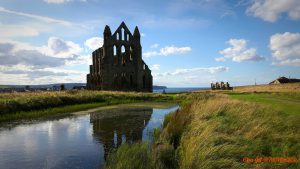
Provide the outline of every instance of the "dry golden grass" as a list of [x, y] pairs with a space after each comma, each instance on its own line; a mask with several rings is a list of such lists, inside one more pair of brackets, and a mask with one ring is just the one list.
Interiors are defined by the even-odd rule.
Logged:
[[[294, 113], [283, 111], [279, 109], [261, 104], [234, 99], [227, 95], [208, 92], [209, 93], [192, 93], [188, 95], [181, 95], [182, 100], [181, 110], [170, 114], [165, 117], [162, 130], [155, 130], [154, 135], [154, 141], [151, 149], [152, 155], [148, 154], [140, 161], [149, 161], [140, 164], [139, 161], [131, 161], [129, 166], [136, 166], [136, 168], [142, 168], [146, 165], [151, 168], [194, 169], [198, 169], [232, 168], [236, 169], [253, 168], [300, 168], [299, 163], [250, 162], [247, 163], [242, 160], [246, 157], [254, 159], [257, 157], [265, 158], [263, 157], [284, 157], [282, 158], [292, 157], [299, 160], [300, 156], [300, 117], [298, 112]], [[114, 161], [117, 165], [128, 164], [128, 157], [134, 156], [140, 152], [139, 144], [131, 146], [131, 150], [136, 148], [136, 152], [129, 152], [119, 149], [117, 154], [122, 154], [124, 158], [118, 158], [118, 161]], [[291, 96], [290, 93], [279, 93], [285, 99], [293, 98], [297, 100], [298, 96]], [[148, 158], [152, 158], [150, 163]]]
[[286, 84], [273, 84], [261, 85], [243, 86], [234, 87], [233, 91], [238, 92], [300, 92], [300, 83], [288, 83]]
[[220, 93], [241, 92], [269, 92], [267, 93], [276, 92], [295, 92], [300, 93], [300, 83], [289, 83], [285, 84], [270, 84], [258, 85], [240, 86], [233, 87], [233, 90], [202, 90], [194, 91], [195, 92], [199, 92], [203, 93], [207, 92]]
[[192, 114], [191, 122], [184, 132], [180, 142], [179, 152], [180, 156], [180, 168], [234, 168], [262, 168], [275, 167], [284, 168], [291, 167], [298, 168], [299, 164], [279, 163], [257, 163], [245, 163], [241, 160], [245, 157], [255, 158], [258, 157], [295, 157], [300, 158], [299, 142], [300, 138], [300, 127], [297, 121], [300, 120], [298, 115], [291, 115], [282, 113], [264, 106], [253, 103], [234, 100], [226, 96], [218, 96], [205, 100], [200, 100], [193, 103], [190, 111]]

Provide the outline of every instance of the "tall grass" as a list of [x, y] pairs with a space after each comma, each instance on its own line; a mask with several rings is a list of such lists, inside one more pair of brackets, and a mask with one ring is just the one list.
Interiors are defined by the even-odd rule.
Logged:
[[[292, 167], [299, 167], [299, 163], [246, 163], [241, 160], [245, 157], [255, 158], [258, 157], [295, 157], [300, 158], [300, 135], [299, 116], [290, 115], [258, 104], [234, 100], [224, 96], [218, 95], [207, 99], [199, 100], [193, 103], [190, 108], [191, 116], [191, 122], [186, 126], [186, 130], [182, 134], [180, 145], [177, 150], [180, 158], [179, 163], [180, 168], [253, 168], [279, 167], [283, 168]], [[173, 121], [171, 120], [166, 128], [167, 131], [169, 126]], [[184, 112], [181, 116], [186, 116]]]
[[107, 161], [106, 166], [107, 169], [154, 169], [154, 161], [151, 153], [151, 149], [149, 149], [149, 144], [146, 142], [142, 143], [141, 141], [140, 143], [136, 143], [132, 145], [126, 144], [121, 145], [120, 147], [109, 154], [108, 157]]
[[23, 93], [3, 94], [0, 95], [0, 114], [11, 113], [21, 111], [29, 111], [62, 106], [69, 105], [88, 103], [98, 102], [112, 102], [122, 100], [147, 101], [151, 101], [156, 100], [160, 101], [169, 100], [174, 97], [167, 95], [154, 94], [148, 93], [136, 93], [114, 92], [88, 91], [63, 91], [61, 92], [47, 92]]
[[0, 94], [0, 121], [15, 120], [15, 119], [36, 117], [46, 115], [66, 112], [70, 112], [74, 110], [83, 110], [88, 108], [92, 108], [98, 105], [107, 105], [123, 103], [141, 102], [148, 101], [156, 101], [160, 102], [169, 101], [175, 101], [177, 95], [167, 95], [148, 93], [122, 92], [89, 91], [79, 91], [73, 90], [71, 91], [49, 92], [36, 92], [22, 93]]
[[[236, 168], [300, 168], [299, 163], [270, 162], [247, 162], [243, 161], [244, 157], [253, 159], [258, 158], [272, 157], [274, 158], [279, 157], [286, 158], [291, 157], [299, 160], [300, 156], [300, 118], [299, 113], [290, 113], [283, 110], [257, 103], [240, 100], [236, 100], [226, 95], [205, 93], [185, 95], [182, 104], [182, 109], [166, 116], [163, 125], [163, 130], [154, 130], [154, 138], [156, 139], [150, 147], [151, 154], [147, 154], [147, 159], [151, 159], [149, 163], [140, 163], [136, 161], [128, 160], [132, 163], [137, 164], [136, 168], [146, 168], [149, 166], [155, 168], [189, 169]], [[128, 153], [128, 150], [122, 148], [118, 150], [118, 154], [122, 154], [122, 158], [114, 158], [115, 167], [127, 162], [128, 158], [134, 157], [142, 151], [139, 144], [136, 145], [139, 150], [134, 149], [137, 153], [132, 152]], [[286, 94], [285, 96], [287, 100], [290, 97]], [[144, 150], [149, 153], [149, 148]], [[291, 98], [297, 98], [295, 95]], [[115, 152], [112, 156], [116, 156]]]

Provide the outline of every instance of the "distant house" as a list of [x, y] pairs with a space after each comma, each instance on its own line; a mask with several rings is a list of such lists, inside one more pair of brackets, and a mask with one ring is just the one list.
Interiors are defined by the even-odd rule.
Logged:
[[279, 77], [279, 78], [269, 83], [270, 84], [276, 84], [291, 83], [295, 83], [300, 82], [300, 79], [295, 79], [283, 77]]

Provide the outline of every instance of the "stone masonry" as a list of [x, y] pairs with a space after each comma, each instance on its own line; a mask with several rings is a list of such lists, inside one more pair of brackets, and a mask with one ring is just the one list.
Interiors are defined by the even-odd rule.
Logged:
[[116, 31], [112, 35], [110, 28], [106, 24], [103, 35], [104, 39], [103, 46], [99, 48], [92, 53], [92, 58], [93, 62], [90, 66], [90, 71], [87, 75], [87, 89], [92, 90], [101, 90], [124, 91], [152, 92], [152, 78], [151, 71], [146, 64], [142, 59], [142, 49], [140, 41], [141, 36], [138, 27], [135, 28], [133, 35], [129, 30], [123, 21]]

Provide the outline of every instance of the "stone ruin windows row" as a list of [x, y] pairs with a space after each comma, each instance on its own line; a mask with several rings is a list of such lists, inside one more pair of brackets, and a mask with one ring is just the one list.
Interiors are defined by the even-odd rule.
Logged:
[[130, 46], [129, 49], [124, 46], [126, 45], [121, 45], [121, 46], [120, 50], [117, 45], [114, 45], [113, 48], [114, 64], [114, 65], [118, 65], [119, 60], [118, 57], [121, 57], [121, 63], [124, 67], [127, 61], [128, 61], [132, 62], [133, 60], [133, 54], [134, 56], [133, 52], [134, 52], [133, 46]]
[[117, 88], [130, 88], [134, 87], [134, 81], [133, 77], [134, 73], [127, 73], [121, 72], [123, 73], [115, 73], [114, 76], [114, 87]]
[[116, 35], [116, 40], [130, 41], [130, 34], [125, 32], [124, 28], [122, 28], [121, 31], [121, 33], [117, 32]]

